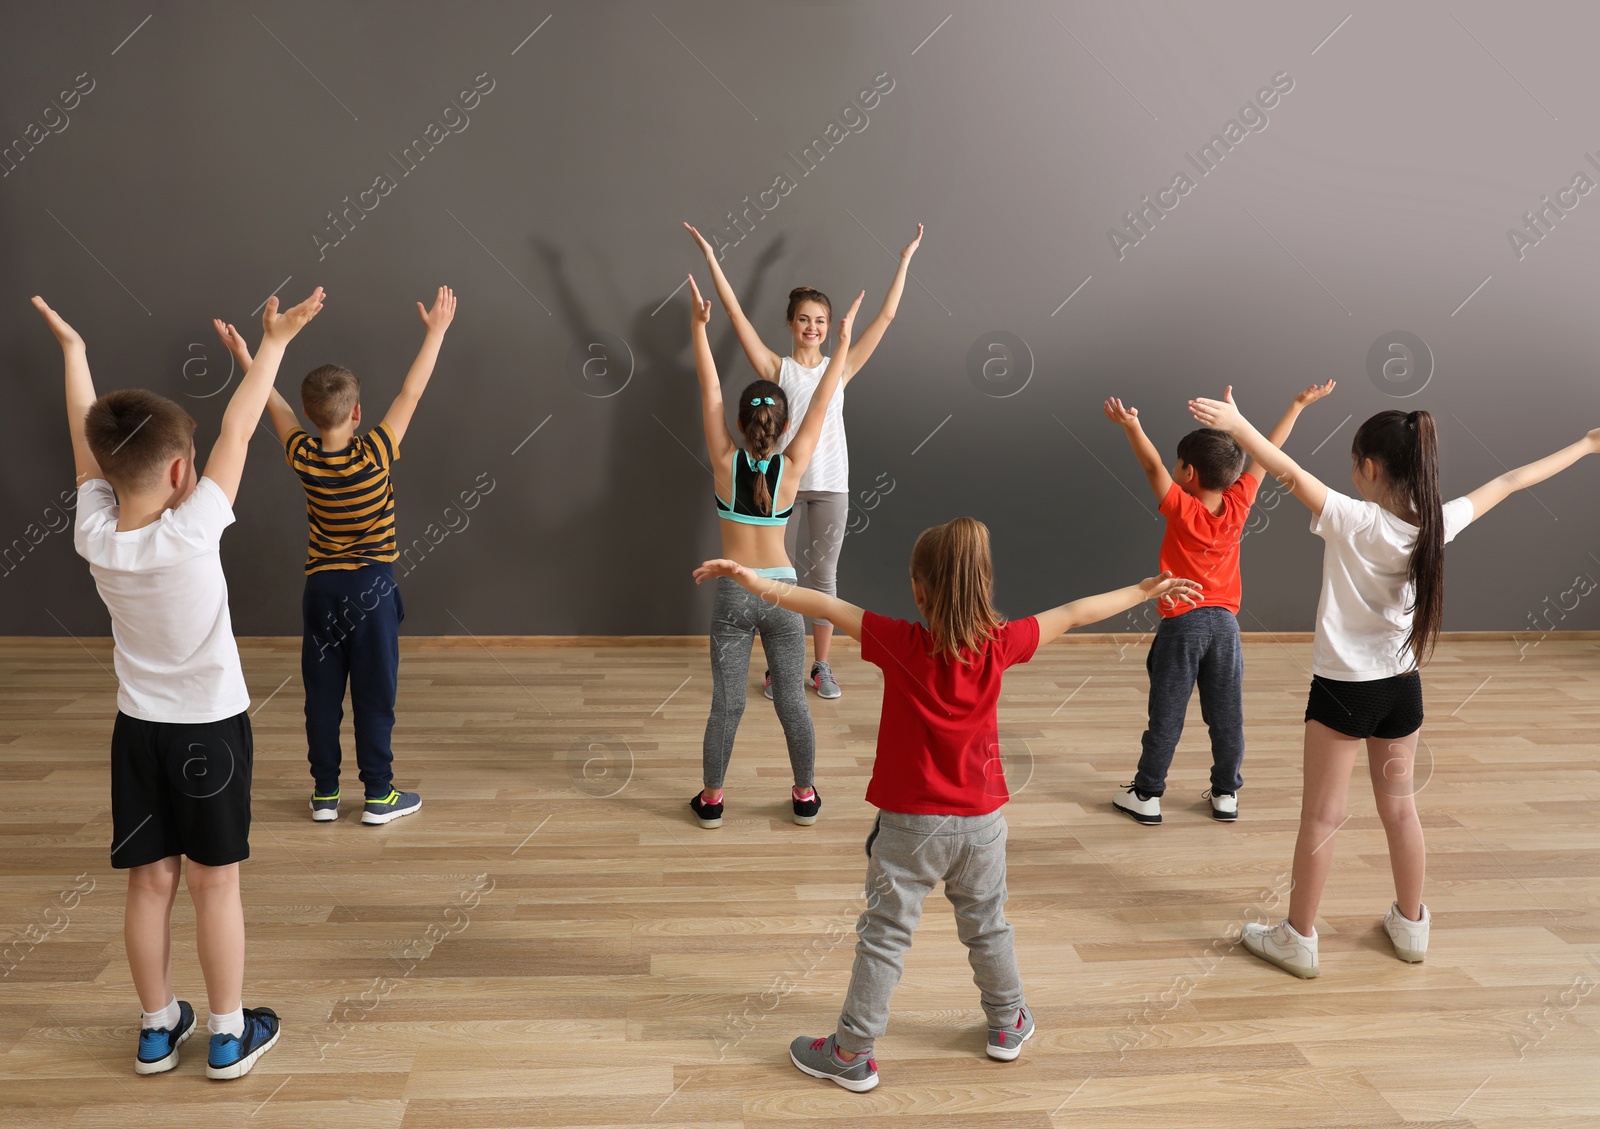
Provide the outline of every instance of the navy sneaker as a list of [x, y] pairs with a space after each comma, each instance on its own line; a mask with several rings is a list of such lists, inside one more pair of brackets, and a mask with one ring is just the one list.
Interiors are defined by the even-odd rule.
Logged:
[[380, 825], [421, 810], [422, 802], [420, 795], [413, 792], [402, 792], [391, 789], [387, 796], [375, 797], [368, 797], [365, 802], [362, 818], [362, 824]]
[[244, 1013], [244, 1033], [241, 1038], [228, 1034], [212, 1034], [210, 1042], [206, 1076], [212, 1079], [223, 1080], [240, 1078], [251, 1070], [257, 1059], [274, 1045], [280, 1034], [280, 1020], [271, 1008], [245, 1009]]
[[140, 1032], [139, 1047], [134, 1068], [137, 1074], [146, 1075], [164, 1072], [174, 1069], [179, 1063], [178, 1048], [195, 1032], [196, 1018], [192, 1007], [188, 1002], [179, 1000], [178, 1004], [180, 1013], [176, 1028], [145, 1029]]
[[337, 820], [340, 800], [340, 790], [335, 788], [330, 795], [319, 795], [314, 788], [310, 804], [313, 821], [330, 821]]

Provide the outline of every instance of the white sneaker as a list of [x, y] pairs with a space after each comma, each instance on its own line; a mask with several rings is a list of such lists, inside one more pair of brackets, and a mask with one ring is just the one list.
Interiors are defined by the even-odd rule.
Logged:
[[1305, 979], [1316, 978], [1319, 973], [1317, 949], [1319, 940], [1315, 934], [1309, 937], [1302, 936], [1285, 920], [1273, 928], [1262, 924], [1246, 923], [1240, 941], [1249, 952], [1295, 976]]
[[1431, 917], [1425, 904], [1422, 905], [1422, 918], [1416, 922], [1406, 918], [1399, 910], [1397, 900], [1391, 907], [1384, 919], [1384, 927], [1393, 945], [1398, 958], [1407, 962], [1422, 962], [1425, 958], [1429, 936]]
[[1209, 799], [1211, 806], [1213, 818], [1218, 821], [1236, 821], [1238, 817], [1238, 803], [1236, 793], [1218, 793], [1208, 790], [1203, 797]]
[[1157, 825], [1162, 822], [1159, 797], [1141, 798], [1130, 783], [1125, 792], [1119, 793], [1113, 798], [1112, 803], [1115, 809], [1127, 815], [1142, 825]]

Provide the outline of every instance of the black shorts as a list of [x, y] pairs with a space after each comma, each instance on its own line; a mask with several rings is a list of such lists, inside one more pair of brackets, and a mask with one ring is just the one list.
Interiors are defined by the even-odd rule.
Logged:
[[1369, 681], [1341, 681], [1314, 675], [1304, 720], [1318, 722], [1345, 735], [1362, 739], [1371, 737], [1392, 740], [1408, 736], [1420, 729], [1423, 719], [1423, 700], [1420, 673], [1415, 671], [1407, 674]]
[[250, 796], [253, 759], [252, 733], [247, 713], [204, 724], [159, 723], [136, 719], [118, 711], [113, 734], [111, 753], [113, 839], [111, 865], [123, 870], [182, 855], [202, 865], [223, 866], [249, 857]]

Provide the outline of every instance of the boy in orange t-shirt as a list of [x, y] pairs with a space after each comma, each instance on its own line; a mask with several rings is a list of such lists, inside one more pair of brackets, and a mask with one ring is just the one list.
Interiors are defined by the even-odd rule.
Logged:
[[[1199, 605], [1161, 606], [1161, 622], [1150, 645], [1147, 662], [1150, 681], [1147, 728], [1142, 735], [1142, 753], [1134, 781], [1112, 799], [1113, 807], [1145, 826], [1161, 824], [1160, 802], [1170, 764], [1180, 739], [1190, 698], [1198, 683], [1203, 717], [1210, 731], [1213, 762], [1208, 797], [1215, 820], [1235, 821], [1244, 745], [1242, 702], [1243, 661], [1236, 616], [1240, 605], [1240, 541], [1260, 484], [1261, 464], [1252, 462], [1247, 469], [1244, 451], [1228, 433], [1205, 427], [1188, 433], [1178, 444], [1176, 463], [1170, 473], [1141, 427], [1137, 411], [1113, 397], [1105, 402], [1106, 417], [1123, 427], [1156, 496], [1167, 527], [1160, 552], [1160, 568], [1194, 580], [1203, 587]], [[1302, 409], [1332, 392], [1335, 381], [1300, 392], [1268, 438], [1276, 447], [1285, 443]]]

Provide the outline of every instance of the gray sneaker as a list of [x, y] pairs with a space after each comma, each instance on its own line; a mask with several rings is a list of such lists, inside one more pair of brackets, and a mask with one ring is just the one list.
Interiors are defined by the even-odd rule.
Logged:
[[802, 1072], [813, 1077], [828, 1079], [853, 1092], [865, 1092], [875, 1087], [879, 1080], [874, 1059], [868, 1054], [859, 1055], [847, 1064], [836, 1056], [835, 1035], [830, 1035], [824, 1038], [813, 1039], [805, 1037], [796, 1038], [791, 1044], [791, 1060]]
[[1035, 1023], [1032, 1015], [1025, 1007], [1020, 1009], [1016, 1025], [1002, 1028], [990, 1027], [988, 1031], [987, 1054], [992, 1058], [1003, 1061], [1013, 1061], [1020, 1055], [1023, 1043], [1035, 1033]]
[[842, 690], [832, 674], [830, 664], [824, 661], [818, 661], [813, 664], [810, 674], [810, 679], [820, 697], [826, 699], [836, 699], [842, 696]]
[[340, 791], [336, 788], [331, 795], [318, 795], [314, 789], [310, 804], [313, 821], [333, 821], [338, 819], [338, 812], [340, 800]]
[[421, 797], [415, 792], [402, 792], [392, 789], [389, 793], [382, 797], [369, 797], [365, 800], [362, 822], [369, 825], [382, 825], [420, 810], [422, 803]]

